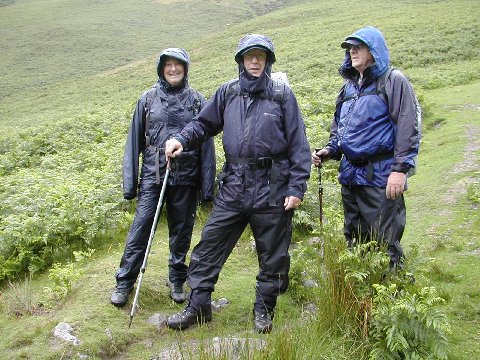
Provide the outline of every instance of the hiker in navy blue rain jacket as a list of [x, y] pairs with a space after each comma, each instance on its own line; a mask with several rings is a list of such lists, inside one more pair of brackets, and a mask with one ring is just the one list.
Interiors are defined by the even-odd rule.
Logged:
[[[139, 273], [144, 257], [162, 185], [166, 171], [166, 161], [164, 153], [165, 142], [169, 137], [178, 132], [196, 116], [205, 103], [205, 97], [188, 85], [188, 76], [189, 56], [183, 48], [168, 48], [161, 52], [157, 64], [158, 80], [151, 89], [144, 93], [138, 101], [126, 142], [123, 163], [123, 182], [124, 198], [129, 199], [138, 198], [135, 216], [126, 240], [125, 248], [116, 277], [116, 288], [111, 297], [111, 301], [116, 307], [125, 305]], [[183, 288], [187, 275], [186, 255], [190, 247], [194, 221], [200, 193], [200, 200], [213, 200], [216, 166], [213, 139], [209, 138], [201, 148], [186, 152], [176, 159], [167, 181], [164, 202], [166, 206], [169, 235], [168, 285], [170, 289], [170, 295], [175, 302], [183, 302], [187, 298]], [[142, 156], [141, 174], [139, 174], [139, 160]]]
[[256, 278], [256, 297], [254, 305], [255, 325], [258, 332], [269, 332], [272, 326], [272, 318], [278, 295], [287, 290], [290, 259], [287, 251], [291, 240], [291, 224], [294, 209], [299, 206], [305, 192], [311, 165], [309, 146], [305, 134], [305, 127], [297, 101], [291, 89], [285, 84], [272, 80], [271, 69], [275, 56], [273, 44], [269, 38], [263, 35], [253, 34], [240, 39], [235, 58], [239, 69], [239, 78], [221, 85], [199, 114], [196, 120], [188, 124], [182, 131], [167, 142], [166, 155], [173, 158], [183, 151], [195, 149], [206, 139], [223, 131], [222, 138], [226, 161], [219, 177], [220, 187], [214, 203], [214, 208], [203, 230], [201, 240], [192, 252], [187, 281], [192, 290], [188, 305], [184, 311], [168, 318], [168, 325], [175, 329], [184, 329], [198, 322], [211, 320], [210, 300], [221, 269], [246, 226], [250, 225], [254, 236], [260, 269]]
[[345, 82], [338, 99], [329, 141], [323, 149], [312, 153], [312, 161], [317, 166], [329, 158], [340, 160], [339, 181], [342, 186], [342, 197], [344, 209], [344, 233], [350, 246], [359, 241], [368, 241], [372, 239], [386, 243], [392, 266], [401, 266], [403, 252], [400, 242], [405, 227], [406, 213], [403, 193], [407, 186], [407, 173], [415, 164], [415, 158], [418, 153], [420, 136], [415, 95], [409, 82], [398, 70], [393, 70], [392, 75], [385, 80], [385, 91], [388, 96], [386, 101], [377, 91], [377, 80], [389, 70], [389, 54], [384, 37], [378, 29], [368, 26], [347, 37], [341, 46], [346, 49], [344, 61], [339, 71]]

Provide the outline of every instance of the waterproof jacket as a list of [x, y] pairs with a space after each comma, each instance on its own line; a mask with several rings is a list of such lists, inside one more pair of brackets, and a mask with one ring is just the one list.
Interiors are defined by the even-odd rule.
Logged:
[[404, 75], [398, 72], [396, 76], [386, 80], [385, 91], [389, 96], [387, 105], [381, 96], [376, 93], [376, 79], [386, 72], [389, 67], [389, 53], [383, 36], [376, 28], [368, 27], [359, 30], [346, 39], [352, 38], [360, 40], [367, 44], [375, 62], [363, 72], [364, 81], [359, 84], [359, 73], [352, 65], [350, 54], [347, 49], [344, 61], [339, 70], [345, 81], [343, 98], [351, 98], [337, 106], [331, 128], [330, 138], [326, 147], [330, 150], [330, 158], [341, 160], [340, 168], [339, 181], [342, 185], [386, 186], [388, 177], [392, 171], [406, 172], [415, 165], [415, 157], [418, 153], [420, 135], [416, 120], [417, 111], [414, 92], [409, 82]]
[[[292, 91], [288, 86], [284, 86], [282, 99], [273, 99], [274, 88], [272, 79], [268, 76], [270, 69], [258, 79], [248, 78], [240, 64], [240, 79], [222, 84], [200, 112], [196, 120], [189, 123], [175, 138], [180, 141], [185, 149], [190, 150], [196, 148], [206, 139], [223, 131], [222, 138], [226, 161], [223, 172], [220, 176], [220, 188], [214, 203], [225, 209], [239, 211], [276, 212], [284, 211], [283, 205], [286, 196], [293, 196], [302, 199], [306, 190], [306, 182], [309, 178], [311, 163], [309, 146], [305, 133], [305, 127], [297, 101]], [[235, 84], [240, 84], [241, 94], [231, 94], [230, 88]], [[270, 167], [258, 159], [270, 158], [274, 161]], [[272, 173], [276, 165], [278, 172], [278, 179], [272, 181]], [[274, 204], [270, 202], [271, 192], [274, 198]]]
[[[138, 102], [135, 110], [125, 146], [123, 165], [123, 182], [124, 198], [129, 199], [136, 197], [140, 179], [140, 186], [146, 188], [162, 183], [166, 170], [166, 161], [164, 153], [165, 142], [174, 134], [178, 132], [197, 115], [201, 108], [205, 103], [205, 98], [186, 83], [181, 89], [169, 88], [165, 81], [159, 79], [153, 87], [142, 95]], [[214, 194], [215, 172], [216, 172], [215, 153], [213, 139], [207, 139], [203, 146], [197, 149], [185, 152], [174, 160], [167, 184], [171, 186], [185, 185], [200, 187], [202, 200], [211, 200]], [[150, 120], [148, 134], [150, 146], [147, 146], [146, 133], [146, 109], [150, 111]], [[142, 154], [142, 163], [141, 172], [139, 177], [139, 158]]]

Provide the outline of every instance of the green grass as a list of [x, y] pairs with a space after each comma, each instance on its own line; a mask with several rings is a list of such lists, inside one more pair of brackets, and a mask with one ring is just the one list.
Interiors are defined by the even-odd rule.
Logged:
[[[156, 311], [170, 314], [183, 308], [170, 300], [164, 283], [167, 269], [166, 234], [161, 225], [142, 288], [140, 306], [131, 329], [127, 330], [129, 309], [119, 310], [109, 304], [109, 296], [114, 284], [114, 274], [123, 249], [124, 232], [131, 219], [131, 205], [122, 201], [119, 187], [123, 141], [135, 101], [155, 80], [155, 57], [166, 46], [185, 46], [192, 57], [190, 83], [209, 97], [220, 83], [237, 76], [232, 54], [241, 35], [252, 31], [272, 36], [278, 53], [275, 70], [287, 72], [305, 118], [311, 147], [325, 143], [336, 92], [342, 82], [336, 71], [343, 56], [338, 44], [349, 34], [366, 23], [380, 27], [386, 36], [394, 66], [404, 70], [413, 83], [427, 113], [417, 175], [411, 179], [407, 194], [408, 226], [403, 242], [420, 286], [434, 285], [447, 301], [443, 308], [452, 326], [450, 359], [480, 359], [479, 335], [479, 252], [480, 223], [477, 202], [468, 197], [468, 189], [478, 185], [479, 129], [480, 26], [478, 1], [353, 1], [347, 2], [309, 1], [256, 18], [266, 10], [298, 2], [168, 1], [0, 1], [0, 12], [2, 80], [0, 111], [0, 248], [6, 244], [37, 240], [48, 245], [46, 260], [65, 259], [71, 244], [101, 247], [83, 267], [85, 273], [65, 300], [55, 301], [46, 288], [54, 286], [46, 274], [36, 276], [26, 287], [33, 288], [33, 315], [14, 316], [5, 303], [12, 302], [13, 289], [6, 285], [1, 289], [0, 337], [0, 359], [41, 359], [76, 358], [80, 353], [95, 358], [137, 359], [154, 357], [167, 347], [195, 340], [206, 341], [216, 336], [261, 337], [269, 341], [269, 348], [256, 358], [352, 359], [365, 356], [365, 345], [348, 336], [327, 332], [321, 318], [311, 323], [298, 323], [302, 304], [316, 295], [296, 283], [279, 301], [274, 334], [262, 337], [253, 333], [250, 317], [258, 262], [245, 236], [226, 264], [213, 298], [226, 297], [232, 302], [206, 326], [182, 333], [155, 328], [144, 321]], [[325, 213], [329, 229], [341, 224], [335, 162], [324, 167]], [[70, 323], [83, 343], [77, 348], [52, 340], [53, 327], [62, 320]], [[316, 177], [314, 173], [302, 208], [310, 226], [317, 222]], [[295, 242], [306, 238], [297, 227]], [[194, 243], [199, 239], [200, 221], [194, 233]], [[174, 9], [162, 18], [162, 9]], [[339, 227], [333, 235], [342, 236]]]
[[[214, 313], [214, 322], [206, 326], [183, 334], [165, 329], [158, 330], [145, 322], [155, 312], [171, 314], [184, 308], [174, 303], [168, 296], [168, 289], [165, 285], [168, 257], [166, 228], [160, 225], [145, 274], [140, 295], [140, 309], [135, 314], [131, 328], [127, 328], [131, 308], [118, 309], [109, 304], [109, 298], [114, 285], [114, 276], [123, 248], [121, 241], [110, 249], [94, 255], [93, 259], [82, 268], [85, 273], [81, 280], [77, 281], [75, 288], [62, 302], [55, 302], [43, 287], [51, 287], [52, 283], [45, 276], [33, 281], [31, 285], [38, 298], [36, 315], [16, 317], [4, 311], [0, 314], [2, 335], [0, 358], [18, 358], [21, 353], [37, 354], [35, 358], [49, 359], [58, 358], [63, 352], [73, 356], [77, 353], [87, 354], [96, 358], [106, 355], [119, 356], [123, 359], [138, 359], [157, 352], [174, 343], [179, 337], [185, 342], [197, 339], [209, 339], [215, 336], [224, 337], [231, 335], [257, 337], [253, 332], [250, 315], [253, 306], [256, 269], [256, 258], [247, 239], [242, 241], [226, 265], [213, 298], [227, 297], [231, 303], [227, 308], [218, 313]], [[58, 348], [52, 345], [52, 329], [61, 321], [67, 321], [75, 330], [75, 335], [83, 341], [81, 345], [73, 349], [58, 342]], [[300, 310], [292, 305], [292, 301], [287, 298], [280, 301], [278, 318], [282, 323], [293, 320]], [[199, 238], [199, 226], [195, 232], [195, 239]], [[38, 309], [38, 302], [44, 303], [42, 307]], [[110, 339], [106, 332], [112, 334]], [[26, 329], [19, 333], [19, 329]]]
[[437, 287], [443, 296], [448, 300], [445, 308], [452, 327], [451, 342], [452, 350], [451, 359], [471, 359], [480, 357], [480, 347], [477, 340], [480, 335], [480, 309], [479, 305], [480, 291], [477, 285], [480, 274], [480, 259], [478, 253], [480, 246], [480, 233], [478, 205], [467, 199], [467, 184], [479, 181], [480, 135], [480, 105], [477, 95], [480, 90], [480, 82], [467, 85], [427, 92], [430, 100], [434, 104], [431, 116], [426, 120], [431, 122], [440, 117], [446, 119], [436, 128], [428, 132], [423, 139], [419, 158], [420, 162], [417, 175], [411, 179], [410, 188], [407, 194], [408, 224], [404, 242], [409, 247], [418, 246], [420, 254], [418, 271], [423, 281]]
[[120, 110], [122, 114], [127, 105], [129, 113], [134, 100], [156, 80], [155, 62], [159, 52], [166, 47], [185, 47], [195, 41], [200, 45], [207, 34], [218, 33], [238, 23], [294, 2], [287, 0], [276, 3], [266, 0], [252, 2], [227, 0], [219, 2], [214, 0], [183, 2], [177, 0], [93, 1], [87, 3], [81, 0], [57, 1], [39, 1], [14, 1], [13, 5], [1, 8], [0, 14], [2, 79], [0, 113], [0, 127], [14, 128], [53, 122], [82, 114], [101, 111], [105, 114]]
[[[2, 8], [1, 17], [2, 38], [0, 43], [3, 49], [1, 57], [5, 73], [0, 96], [6, 96], [25, 91], [25, 87], [43, 90], [50, 85], [67, 80], [76, 80], [114, 70], [123, 66], [127, 66], [156, 54], [163, 48], [183, 44], [213, 32], [219, 32], [231, 25], [245, 20], [267, 10], [270, 5], [267, 1], [258, 1], [254, 4], [248, 5], [244, 2], [232, 1], [208, 1], [186, 3], [174, 0], [142, 1], [89, 1], [71, 0], [69, 1], [16, 1], [14, 5]], [[273, 7], [280, 7], [289, 1], [285, 1]]]

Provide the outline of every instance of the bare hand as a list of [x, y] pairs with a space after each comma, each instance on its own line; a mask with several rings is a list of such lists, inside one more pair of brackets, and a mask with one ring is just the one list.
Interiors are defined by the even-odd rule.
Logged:
[[285, 207], [285, 211], [289, 211], [288, 210], [297, 208], [301, 203], [301, 199], [298, 198], [294, 196], [289, 196], [285, 198], [284, 207]]
[[386, 192], [386, 197], [389, 199], [394, 200], [401, 196], [404, 191], [404, 187], [406, 182], [406, 174], [398, 172], [392, 172], [389, 176], [387, 181]]
[[173, 158], [179, 156], [183, 151], [183, 147], [179, 141], [175, 139], [168, 139], [165, 145], [165, 153], [167, 161], [171, 158]]
[[316, 150], [312, 152], [312, 163], [317, 167], [321, 166], [324, 160], [325, 161], [326, 161], [329, 155], [329, 150], [325, 148], [324, 148], [317, 151]]

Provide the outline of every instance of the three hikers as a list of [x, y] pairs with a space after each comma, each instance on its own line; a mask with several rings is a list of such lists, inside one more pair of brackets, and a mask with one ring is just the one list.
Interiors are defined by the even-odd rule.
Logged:
[[[179, 302], [186, 297], [182, 287], [185, 279], [191, 290], [186, 309], [167, 318], [168, 327], [182, 331], [197, 323], [212, 321], [211, 296], [222, 268], [247, 225], [252, 229], [259, 263], [253, 309], [255, 330], [262, 333], [270, 332], [278, 296], [287, 290], [290, 261], [288, 250], [291, 241], [293, 212], [300, 204], [305, 193], [312, 163], [317, 166], [329, 159], [340, 160], [339, 179], [344, 210], [344, 233], [349, 246], [373, 239], [386, 244], [392, 267], [402, 267], [403, 252], [400, 242], [405, 227], [406, 213], [403, 193], [407, 187], [407, 174], [414, 168], [420, 140], [420, 109], [410, 83], [402, 73], [389, 67], [389, 54], [383, 35], [375, 27], [365, 27], [348, 36], [340, 46], [346, 50], [344, 61], [339, 70], [345, 82], [338, 96], [329, 140], [325, 147], [311, 154], [300, 109], [294, 94], [286, 83], [272, 78], [272, 66], [276, 59], [274, 46], [270, 38], [259, 34], [247, 35], [240, 40], [235, 55], [239, 77], [221, 85], [205, 105], [203, 97], [189, 87], [187, 82], [188, 56], [180, 49], [166, 49], [160, 56], [158, 64], [159, 81], [155, 86], [156, 101], [150, 102], [148, 92], [139, 100], [125, 149], [124, 172], [125, 198], [133, 198], [136, 194], [138, 171], [138, 155], [143, 151], [144, 157], [137, 210], [117, 276], [117, 288], [111, 299], [116, 306], [125, 304], [139, 271], [148, 233], [159, 196], [158, 191], [169, 158], [175, 175], [168, 179], [167, 212], [170, 236], [169, 281], [172, 285], [172, 298]], [[193, 250], [187, 272], [184, 262], [189, 247], [197, 199], [197, 189], [201, 178], [203, 198], [212, 198], [215, 166], [212, 138], [221, 132], [225, 163], [218, 177], [218, 188], [213, 209], [203, 229], [200, 241]], [[185, 75], [180, 85], [171, 84], [166, 69], [169, 59], [183, 66]], [[153, 120], [151, 125], [144, 125], [150, 110]], [[186, 224], [182, 231], [176, 231]]]

